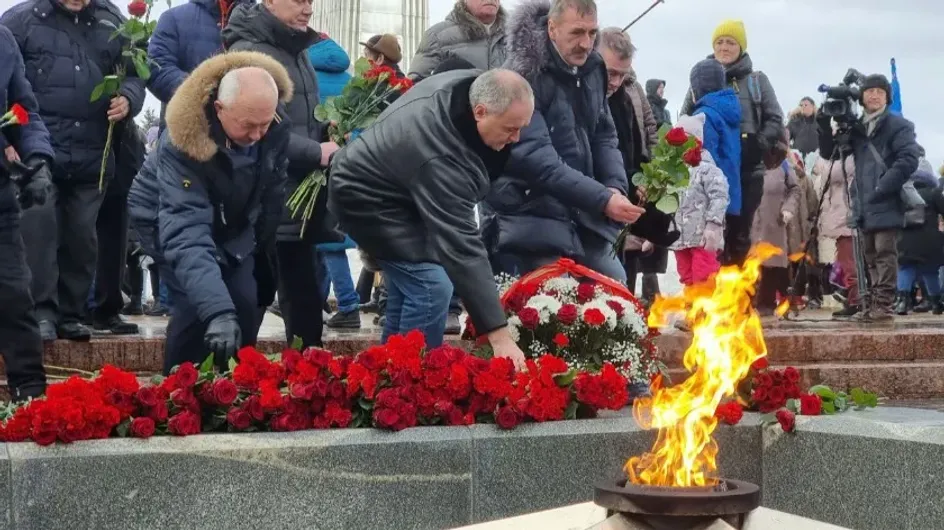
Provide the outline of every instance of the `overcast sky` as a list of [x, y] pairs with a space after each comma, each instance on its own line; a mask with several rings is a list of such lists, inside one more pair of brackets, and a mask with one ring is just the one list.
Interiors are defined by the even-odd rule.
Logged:
[[[755, 67], [768, 75], [786, 112], [809, 94], [819, 101], [816, 89], [821, 83], [838, 83], [849, 67], [854, 67], [866, 74], [879, 72], [889, 75], [889, 58], [896, 57], [902, 88], [904, 115], [915, 123], [919, 142], [926, 148], [930, 160], [937, 168], [944, 160], [944, 103], [934, 99], [934, 94], [944, 95], [944, 0], [666, 0], [629, 31], [638, 51], [635, 67], [642, 82], [651, 77], [667, 80], [666, 94], [672, 114], [676, 115], [688, 85], [688, 73], [693, 64], [711, 52], [711, 35], [716, 24], [726, 18], [743, 18], [747, 28], [748, 46]], [[647, 8], [651, 0], [598, 0], [601, 26], [623, 26]], [[430, 0], [430, 24], [443, 20], [452, 7], [452, 0]], [[17, 3], [12, 0], [0, 0], [0, 12]], [[157, 0], [155, 10], [157, 15], [166, 8], [163, 0]], [[513, 8], [519, 1], [504, 0], [506, 7]], [[149, 105], [156, 105], [156, 100], [149, 97]]]

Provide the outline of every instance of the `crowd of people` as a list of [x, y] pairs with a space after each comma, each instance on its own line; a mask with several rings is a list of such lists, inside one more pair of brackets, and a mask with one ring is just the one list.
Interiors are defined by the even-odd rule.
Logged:
[[[163, 12], [147, 45], [152, 74], [142, 80], [113, 32], [126, 18], [109, 0], [27, 0], [0, 15], [0, 101], [27, 109], [30, 122], [0, 130], [4, 183], [0, 191], [0, 345], [15, 398], [43, 393], [42, 340], [89, 340], [92, 329], [130, 335], [139, 331], [122, 314], [169, 315], [164, 371], [183, 361], [200, 361], [211, 351], [223, 369], [240, 346], [254, 343], [266, 309], [283, 316], [286, 340], [321, 346], [323, 327], [357, 328], [363, 312], [375, 312], [387, 336], [420, 328], [432, 347], [459, 330], [459, 314], [466, 310], [476, 334], [486, 336], [495, 352], [521, 365], [525, 357], [508, 333], [493, 276], [525, 274], [565, 256], [634, 288], [641, 273], [643, 299], [653, 300], [672, 251], [684, 285], [706, 281], [723, 265], [742, 263], [754, 243], [767, 240], [785, 252], [765, 263], [755, 301], [761, 314], [770, 314], [785, 300], [815, 308], [832, 294], [845, 304], [834, 316], [875, 322], [920, 309], [944, 314], [938, 270], [944, 263], [940, 224], [944, 206], [940, 183], [915, 140], [914, 125], [889, 110], [893, 90], [882, 74], [861, 80], [863, 114], [852, 122], [830, 119], [807, 97], [785, 117], [770, 78], [754, 67], [743, 22], [724, 20], [710, 36], [711, 53], [691, 68], [689, 89], [674, 121], [659, 78], [640, 83], [633, 66], [636, 50], [627, 32], [600, 27], [595, 0], [525, 0], [510, 14], [495, 0], [458, 0], [450, 15], [428, 29], [406, 72], [399, 69], [404, 54], [395, 35], [377, 35], [362, 43], [364, 56], [416, 84], [343, 148], [329, 139], [314, 110], [350, 81], [351, 59], [337, 43], [309, 26], [312, 3], [293, 0], [192, 0]], [[675, 216], [663, 215], [631, 179], [650, 160], [662, 126], [674, 123], [701, 142], [701, 158]], [[330, 175], [306, 232], [285, 207], [286, 200], [314, 170]], [[162, 103], [159, 124], [144, 132], [135, 124], [147, 89]], [[118, 68], [126, 72], [113, 97], [89, 102], [94, 88]], [[346, 251], [359, 248], [365, 267], [355, 283]], [[632, 233], [621, 253], [611, 250], [620, 230], [630, 224]], [[144, 271], [148, 269], [155, 302], [144, 308]], [[335, 311], [327, 307], [331, 287], [338, 303]]]

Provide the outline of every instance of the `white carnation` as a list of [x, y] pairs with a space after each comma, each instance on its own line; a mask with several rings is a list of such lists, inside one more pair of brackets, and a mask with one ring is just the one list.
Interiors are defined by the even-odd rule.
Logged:
[[545, 282], [542, 289], [544, 292], [555, 291], [561, 296], [569, 298], [575, 296], [579, 283], [577, 280], [571, 277], [562, 276], [560, 277], [550, 279]]
[[547, 324], [549, 321], [551, 316], [555, 315], [560, 310], [562, 303], [558, 300], [550, 296], [540, 294], [534, 296], [527, 302], [526, 306], [534, 309], [539, 312], [539, 320], [541, 324]]

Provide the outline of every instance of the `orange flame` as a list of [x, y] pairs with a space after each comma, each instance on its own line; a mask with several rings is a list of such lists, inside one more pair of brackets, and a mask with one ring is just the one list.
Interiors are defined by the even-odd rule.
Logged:
[[753, 248], [743, 267], [723, 267], [711, 282], [686, 288], [680, 297], [657, 299], [650, 312], [649, 326], [666, 327], [670, 315], [681, 312], [685, 313], [693, 331], [693, 342], [684, 355], [684, 365], [691, 375], [686, 381], [673, 387], [654, 389], [654, 397], [636, 400], [633, 414], [642, 428], [658, 428], [658, 436], [650, 452], [629, 459], [625, 466], [630, 482], [636, 484], [669, 487], [711, 486], [717, 483], [716, 466], [717, 444], [711, 436], [717, 425], [715, 411], [722, 398], [735, 394], [737, 385], [748, 373], [753, 362], [767, 354], [760, 319], [750, 304], [762, 262], [782, 252], [778, 248], [766, 243], [760, 243]]

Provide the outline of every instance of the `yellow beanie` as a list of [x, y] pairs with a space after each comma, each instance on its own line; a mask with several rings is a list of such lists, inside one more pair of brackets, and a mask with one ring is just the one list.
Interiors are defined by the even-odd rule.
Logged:
[[740, 44], [741, 53], [747, 52], [747, 40], [746, 31], [742, 20], [729, 19], [722, 22], [715, 30], [712, 37], [712, 46], [721, 37], [727, 36], [732, 38]]

